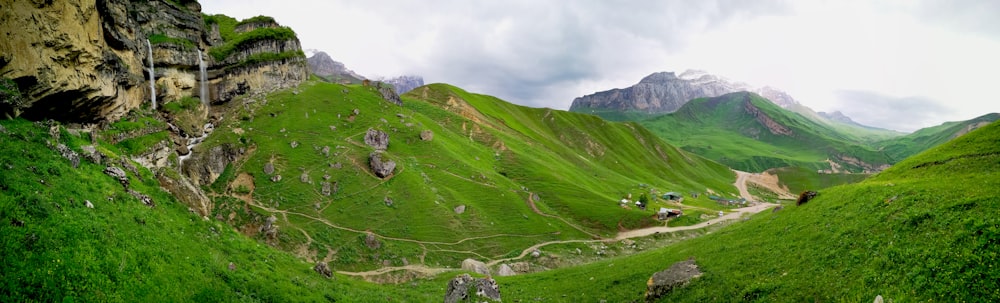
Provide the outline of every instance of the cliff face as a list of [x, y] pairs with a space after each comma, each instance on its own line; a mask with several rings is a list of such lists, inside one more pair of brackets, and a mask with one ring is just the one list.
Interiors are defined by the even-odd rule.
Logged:
[[[46, 1], [6, 1], [0, 5], [0, 33], [6, 41], [0, 45], [0, 78], [13, 80], [24, 101], [14, 104], [0, 100], [0, 115], [21, 116], [34, 120], [49, 119], [76, 122], [116, 120], [129, 111], [151, 101], [147, 58], [152, 48], [156, 82], [155, 86], [159, 105], [185, 97], [198, 95], [200, 52], [211, 76], [211, 100], [226, 101], [237, 91], [252, 92], [293, 86], [306, 79], [308, 75], [297, 39], [285, 37], [281, 39], [258, 39], [252, 43], [227, 46], [216, 23], [207, 27], [197, 2], [157, 0], [143, 1], [109, 0], [83, 1], [50, 0]], [[233, 54], [217, 62], [202, 51], [217, 47], [233, 47]], [[277, 25], [265, 23], [241, 24], [239, 29], [246, 31]], [[280, 53], [293, 54], [297, 51], [300, 56], [264, 56], [260, 54]], [[269, 85], [255, 86], [267, 81]]]

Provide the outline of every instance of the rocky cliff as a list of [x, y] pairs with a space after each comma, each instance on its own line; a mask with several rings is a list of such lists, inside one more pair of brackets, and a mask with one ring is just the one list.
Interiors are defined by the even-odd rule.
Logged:
[[403, 94], [412, 90], [416, 88], [424, 85], [424, 79], [420, 76], [407, 75], [405, 76], [400, 76], [395, 78], [384, 80], [383, 82], [393, 85], [394, 88], [398, 94]]
[[349, 69], [342, 63], [334, 60], [325, 52], [314, 50], [307, 50], [307, 53], [312, 53], [308, 56], [307, 63], [311, 72], [330, 81], [340, 83], [359, 83], [367, 78]]
[[[189, 0], [155, 0], [147, 1], [99, 0], [87, 2], [51, 0], [47, 1], [13, 1], [0, 4], [0, 33], [6, 41], [0, 45], [0, 80], [12, 80], [21, 96], [20, 102], [0, 101], [0, 112], [8, 116], [22, 116], [32, 120], [51, 119], [76, 122], [114, 121], [131, 110], [151, 103], [150, 76], [156, 80], [154, 86], [159, 105], [190, 96], [200, 96], [200, 65], [205, 64], [210, 78], [209, 99], [223, 102], [238, 94], [293, 86], [306, 79], [308, 75], [297, 39], [294, 35], [266, 35], [263, 31], [281, 27], [273, 22], [249, 22], [242, 24], [233, 20], [224, 26], [206, 21], [197, 2]], [[152, 52], [154, 73], [150, 75], [148, 57]], [[208, 51], [225, 55], [217, 59], [207, 55]]]

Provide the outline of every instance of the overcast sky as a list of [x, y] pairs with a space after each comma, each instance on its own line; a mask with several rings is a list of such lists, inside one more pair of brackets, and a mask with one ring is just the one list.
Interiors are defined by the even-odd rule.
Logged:
[[697, 69], [753, 85], [768, 85], [784, 90], [800, 102], [818, 111], [839, 110], [862, 124], [906, 131], [1000, 111], [1000, 75], [1000, 1], [621, 1], [453, 0], [393, 1], [201, 0], [205, 14], [221, 13], [241, 19], [264, 14], [297, 31], [304, 48], [322, 50], [355, 71], [370, 78], [410, 74], [423, 76], [427, 83], [442, 82], [528, 106], [567, 109], [574, 98], [599, 91], [630, 86], [652, 72]]

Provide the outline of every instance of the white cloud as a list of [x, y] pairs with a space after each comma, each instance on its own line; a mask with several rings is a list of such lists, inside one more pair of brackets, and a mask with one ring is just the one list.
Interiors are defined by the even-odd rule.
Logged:
[[[489, 94], [523, 105], [566, 109], [575, 97], [607, 89], [629, 86], [650, 73], [695, 68], [757, 85], [770, 85], [788, 91], [793, 97], [818, 110], [841, 110], [848, 114], [842, 91], [862, 91], [894, 98], [913, 96], [920, 100], [931, 100], [951, 115], [927, 116], [920, 122], [930, 127], [946, 120], [968, 119], [989, 112], [1000, 112], [1000, 102], [983, 103], [990, 95], [995, 77], [990, 74], [999, 69], [1000, 38], [1000, 5], [973, 1], [904, 1], [884, 2], [856, 1], [797, 1], [785, 3], [770, 1], [586, 1], [564, 2], [534, 1], [309, 1], [299, 0], [265, 1], [202, 0], [204, 11], [243, 18], [267, 14], [298, 31], [304, 47], [323, 50], [365, 76], [423, 75], [428, 82], [448, 82], [475, 92]], [[901, 129], [889, 119], [876, 126]]]

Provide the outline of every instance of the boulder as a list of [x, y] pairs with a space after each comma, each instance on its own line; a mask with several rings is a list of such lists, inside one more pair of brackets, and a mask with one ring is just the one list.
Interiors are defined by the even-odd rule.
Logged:
[[454, 212], [457, 214], [461, 214], [465, 212], [466, 206], [464, 205], [460, 205], [454, 208]]
[[534, 258], [537, 258], [541, 256], [541, 252], [540, 251], [536, 249], [537, 250], [532, 251], [530, 255]]
[[380, 248], [381, 247], [381, 243], [373, 233], [369, 232], [368, 232], [365, 237], [364, 242], [365, 246], [371, 249], [375, 250]]
[[425, 130], [421, 132], [420, 135], [421, 140], [426, 141], [431, 141], [433, 138], [434, 133], [430, 130]]
[[445, 303], [470, 302], [500, 302], [501, 300], [498, 283], [490, 278], [473, 278], [467, 274], [462, 274], [449, 281], [444, 300]]
[[273, 215], [268, 217], [265, 221], [264, 225], [261, 226], [260, 230], [267, 238], [273, 239], [276, 235], [278, 230], [278, 226], [274, 224], [278, 219]]
[[104, 173], [118, 180], [123, 186], [127, 188], [129, 184], [129, 181], [125, 171], [121, 168], [112, 166], [108, 166], [104, 171]]
[[530, 264], [526, 262], [517, 262], [511, 264], [511, 267], [515, 273], [527, 273], [531, 272]]
[[275, 170], [274, 164], [269, 162], [264, 164], [263, 170], [265, 174], [270, 175], [274, 174]]
[[500, 276], [512, 276], [517, 274], [509, 265], [505, 263], [500, 265], [497, 271], [497, 275]]
[[364, 140], [365, 144], [371, 146], [377, 150], [381, 150], [383, 151], [387, 149], [389, 142], [389, 138], [388, 134], [382, 131], [373, 129], [368, 129], [365, 135]]
[[390, 206], [390, 207], [394, 204], [394, 200], [390, 197], [385, 197], [383, 201], [384, 202], [386, 206]]
[[318, 273], [327, 278], [331, 278], [333, 277], [333, 273], [326, 262], [321, 261], [316, 264], [313, 269]]
[[303, 172], [300, 176], [300, 182], [305, 183], [310, 183], [310, 179], [308, 173], [304, 171]]
[[94, 207], [94, 206], [91, 201], [87, 200], [85, 200], [85, 205], [88, 209], [89, 208], [93, 209]]
[[702, 273], [693, 259], [678, 262], [671, 265], [668, 269], [656, 273], [647, 281], [647, 290], [645, 297], [645, 302], [654, 302], [659, 298], [669, 293], [675, 289], [685, 286], [689, 281], [702, 275]]
[[321, 194], [324, 196], [330, 196], [332, 193], [332, 186], [330, 182], [323, 182], [322, 185]]
[[490, 271], [484, 262], [479, 261], [472, 259], [464, 259], [461, 265], [461, 269], [465, 270], [485, 275], [489, 275]]
[[329, 157], [331, 149], [329, 146], [324, 146], [321, 151], [321, 152], [324, 156]]
[[282, 176], [280, 175], [274, 175], [271, 179], [272, 182], [278, 182], [282, 180]]
[[370, 154], [370, 166], [374, 174], [380, 178], [385, 178], [389, 176], [393, 172], [396, 165], [394, 161], [389, 160], [383, 161], [382, 158], [382, 154], [378, 152], [374, 152]]

